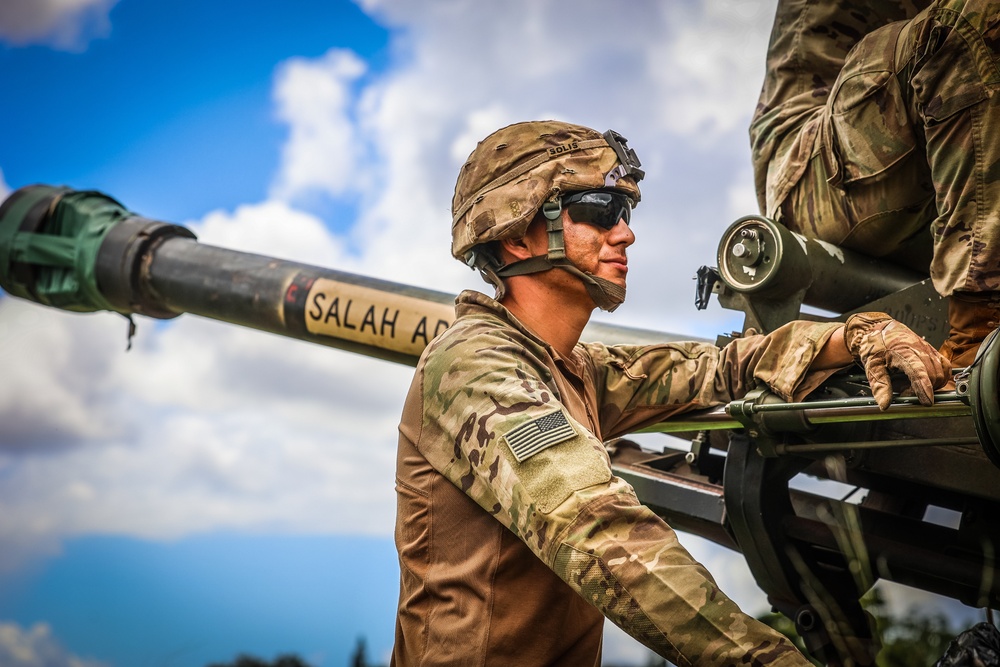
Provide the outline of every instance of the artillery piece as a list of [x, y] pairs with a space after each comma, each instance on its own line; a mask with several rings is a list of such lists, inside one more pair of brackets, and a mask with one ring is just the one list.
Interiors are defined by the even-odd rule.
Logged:
[[[614, 446], [613, 471], [633, 485], [640, 499], [678, 529], [698, 534], [742, 553], [758, 583], [774, 607], [794, 620], [811, 653], [829, 664], [842, 664], [845, 639], [871, 640], [870, 629], [858, 598], [880, 577], [948, 596], [973, 606], [994, 608], [1000, 600], [996, 552], [1000, 526], [1000, 407], [997, 390], [1000, 350], [993, 334], [974, 364], [955, 375], [955, 390], [939, 393], [932, 408], [900, 396], [885, 413], [879, 411], [860, 372], [838, 373], [805, 403], [786, 404], [763, 390], [728, 405], [674, 419], [648, 429], [684, 437], [686, 445], [652, 453], [622, 440]], [[107, 311], [165, 319], [189, 313], [414, 366], [425, 344], [454, 320], [452, 295], [199, 243], [187, 228], [136, 216], [106, 194], [32, 185], [14, 192], [0, 207], [0, 287], [10, 294], [52, 307], [81, 312]], [[837, 320], [865, 310], [887, 311], [938, 346], [945, 336], [945, 307], [925, 276], [792, 233], [770, 220], [751, 215], [734, 223], [722, 236], [717, 267], [699, 270], [698, 306], [715, 294], [723, 306], [744, 311], [746, 330], [769, 331], [794, 318]], [[646, 330], [590, 324], [583, 338], [611, 343], [654, 343], [677, 338]], [[854, 490], [849, 498], [830, 498], [798, 483], [804, 476], [841, 482]]]

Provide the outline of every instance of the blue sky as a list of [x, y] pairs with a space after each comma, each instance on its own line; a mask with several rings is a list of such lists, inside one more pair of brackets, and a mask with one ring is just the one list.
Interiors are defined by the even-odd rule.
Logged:
[[110, 9], [110, 32], [79, 45], [82, 51], [57, 50], [44, 45], [4, 46], [0, 54], [0, 83], [9, 96], [24, 98], [4, 109], [4, 121], [17, 133], [7, 133], [2, 141], [5, 178], [14, 187], [35, 182], [80, 184], [114, 193], [145, 213], [171, 220], [187, 220], [216, 207], [228, 207], [265, 197], [287, 130], [277, 123], [270, 97], [275, 64], [293, 56], [315, 58], [334, 46], [349, 48], [376, 70], [386, 62], [389, 32], [349, 2], [297, 0], [279, 4], [152, 0], [147, 2], [119, 2]]
[[43, 621], [52, 628], [61, 643], [81, 657], [98, 657], [114, 665], [202, 665], [234, 657], [236, 651], [269, 658], [281, 653], [295, 653], [316, 664], [344, 665], [360, 637], [372, 648], [389, 646], [392, 641], [392, 617], [384, 602], [395, 595], [395, 552], [390, 541], [380, 538], [316, 536], [256, 536], [214, 535], [193, 537], [167, 544], [116, 537], [84, 537], [68, 544], [65, 554], [46, 565], [42, 571], [0, 581], [0, 617], [30, 626]]
[[[449, 210], [455, 174], [477, 140], [504, 124], [551, 116], [623, 133], [637, 151], [648, 174], [632, 224], [638, 240], [631, 253], [629, 300], [608, 322], [707, 337], [739, 328], [742, 317], [717, 308], [694, 311], [692, 277], [700, 264], [713, 264], [719, 236], [734, 219], [755, 210], [746, 129], [763, 73], [763, 58], [774, 0], [635, 1], [610, 9], [606, 1], [522, 0], [488, 4], [466, 0], [291, 0], [287, 2], [160, 0], [11, 0], [0, 4], [0, 193], [37, 182], [103, 190], [141, 215], [188, 225], [204, 242], [456, 293], [483, 283], [449, 256]], [[291, 650], [323, 667], [345, 664], [359, 633], [367, 636], [370, 658], [388, 661], [398, 578], [392, 541], [396, 423], [410, 376], [408, 368], [186, 316], [165, 324], [144, 320], [127, 355], [124, 320], [113, 315], [71, 315], [0, 296], [0, 663], [15, 667], [198, 666], [249, 651], [267, 659]], [[740, 558], [686, 535], [683, 542], [749, 612], [767, 607]], [[644, 665], [646, 650], [610, 628], [606, 657]]]

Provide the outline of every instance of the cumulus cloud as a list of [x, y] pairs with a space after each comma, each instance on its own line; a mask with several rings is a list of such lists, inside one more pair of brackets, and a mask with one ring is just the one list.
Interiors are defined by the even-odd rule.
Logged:
[[670, 26], [674, 36], [653, 43], [648, 52], [648, 71], [656, 85], [653, 90], [665, 112], [657, 118], [670, 131], [696, 135], [711, 140], [734, 131], [744, 133], [762, 83], [762, 64], [775, 4], [769, 0], [712, 0], [701, 3], [671, 3]]
[[289, 198], [319, 190], [334, 195], [360, 190], [365, 170], [358, 136], [354, 131], [355, 121], [351, 114], [352, 84], [366, 72], [366, 65], [353, 52], [333, 48], [319, 60], [296, 58], [283, 63], [277, 72], [274, 93], [278, 118], [290, 127], [290, 136], [283, 149], [280, 174], [272, 190], [276, 197]]
[[6, 0], [0, 4], [0, 40], [16, 46], [40, 44], [63, 50], [75, 51], [82, 50], [92, 39], [107, 36], [111, 29], [109, 13], [118, 0]]
[[[746, 191], [745, 125], [753, 105], [753, 82], [762, 70], [762, 2], [630, 3], [611, 13], [604, 2], [575, 3], [574, 25], [601, 26], [602, 39], [583, 40], [565, 28], [565, 8], [554, 2], [521, 1], [500, 4], [384, 1], [363, 4], [395, 29], [397, 63], [376, 75], [355, 54], [335, 49], [316, 59], [292, 59], [276, 68], [273, 95], [277, 117], [289, 130], [269, 201], [214, 212], [190, 224], [203, 242], [349, 270], [454, 292], [483, 284], [449, 255], [450, 200], [456, 171], [480, 138], [503, 124], [530, 118], [557, 117], [626, 133], [648, 169], [644, 200], [637, 213], [632, 296], [615, 321], [710, 336], [717, 313], [697, 330], [690, 303], [691, 276], [699, 261], [711, 262], [718, 236], [733, 214], [726, 193]], [[19, 378], [0, 400], [5, 480], [0, 534], [5, 541], [51, 551], [63, 536], [110, 531], [163, 539], [216, 528], [352, 531], [391, 531], [394, 430], [410, 370], [188, 317], [164, 326], [142, 321], [134, 350], [124, 355], [124, 322], [113, 316], [40, 315], [35, 306], [5, 302], [0, 319], [7, 376]], [[360, 201], [357, 224], [344, 235], [332, 235], [320, 219], [296, 208], [297, 200], [316, 195]], [[59, 457], [23, 456], [24, 452], [59, 451]], [[691, 174], [713, 179], [692, 189]]]
[[[750, 206], [745, 129], [761, 77], [768, 2], [726, 0], [689, 3], [634, 2], [609, 10], [603, 1], [574, 2], [573, 26], [600, 26], [587, 39], [567, 27], [565, 5], [551, 1], [513, 0], [508, 3], [369, 0], [361, 6], [392, 28], [394, 61], [385, 71], [373, 72], [354, 53], [335, 49], [315, 59], [295, 58], [276, 67], [272, 94], [276, 117], [289, 131], [268, 199], [187, 222], [203, 242], [454, 292], [486, 285], [449, 255], [451, 206], [455, 173], [479, 140], [501, 125], [532, 118], [560, 118], [626, 134], [648, 171], [634, 225], [639, 240], [632, 252], [629, 302], [609, 321], [710, 337], [740, 320], [718, 308], [700, 316], [692, 310], [691, 277], [699, 263], [712, 263], [718, 238], [741, 205]], [[132, 352], [124, 354], [124, 322], [115, 316], [44, 315], [36, 306], [0, 302], [3, 368], [30, 391], [7, 390], [0, 419], [0, 459], [0, 544], [0, 567], [12, 568], [32, 556], [55, 552], [66, 537], [110, 532], [163, 540], [214, 530], [388, 533], [392, 530], [395, 427], [411, 372], [406, 368], [189, 317], [160, 326], [143, 320]], [[724, 589], [751, 611], [761, 609], [761, 597], [739, 556], [683, 539], [720, 579]], [[355, 226], [337, 234], [302, 206], [317, 196], [357, 206]], [[611, 630], [606, 655], [640, 662], [646, 650]]]
[[[450, 255], [450, 211], [455, 175], [476, 142], [501, 125], [532, 118], [559, 118], [625, 134], [648, 171], [633, 226], [639, 240], [631, 251], [629, 301], [608, 322], [708, 337], [738, 328], [743, 317], [714, 306], [706, 313], [694, 312], [692, 275], [700, 264], [712, 264], [721, 232], [738, 216], [756, 212], [746, 130], [763, 74], [764, 50], [776, 0], [704, 0], [698, 3], [639, 0], [614, 7], [596, 0], [575, 1], [569, 24], [565, 3], [543, 0], [484, 3], [467, 0], [362, 0], [359, 5], [392, 29], [392, 63], [375, 73], [357, 55], [336, 48], [317, 58], [294, 58], [275, 68], [273, 94], [276, 117], [289, 131], [268, 198], [187, 222], [203, 242], [449, 291], [486, 286]], [[120, 317], [60, 314], [4, 298], [0, 303], [0, 364], [8, 381], [0, 385], [0, 567], [13, 568], [28, 558], [57, 551], [62, 540], [79, 534], [114, 533], [165, 540], [219, 528], [252, 531], [391, 533], [394, 513], [393, 474], [396, 423], [410, 376], [408, 368], [186, 316], [165, 325], [143, 320], [132, 352], [124, 354], [125, 325]], [[681, 540], [717, 577], [723, 589], [752, 614], [767, 608], [740, 556], [684, 535]], [[316, 196], [352, 205], [358, 213], [354, 226], [336, 233], [304, 204]], [[633, 645], [609, 638], [608, 656], [632, 656]], [[105, 11], [112, 4], [79, 1], [77, 11]]]
[[190, 222], [186, 225], [196, 234], [200, 242], [239, 251], [261, 254], [323, 266], [341, 266], [350, 260], [341, 239], [331, 234], [322, 221], [315, 216], [292, 207], [282, 200], [271, 200], [260, 203], [243, 205], [230, 212], [220, 210], [211, 212], [199, 221]]
[[117, 397], [120, 389], [104, 371], [113, 354], [125, 348], [125, 321], [109, 315], [99, 317], [46, 311], [42, 307], [7, 298], [0, 301], [0, 364], [4, 369], [4, 382], [0, 384], [0, 454], [51, 453], [87, 440], [126, 435], [127, 425], [117, 414]]
[[0, 623], [0, 663], [6, 667], [106, 667], [106, 663], [79, 658], [67, 652], [55, 638], [50, 627], [44, 623], [38, 623], [27, 629], [12, 623]]

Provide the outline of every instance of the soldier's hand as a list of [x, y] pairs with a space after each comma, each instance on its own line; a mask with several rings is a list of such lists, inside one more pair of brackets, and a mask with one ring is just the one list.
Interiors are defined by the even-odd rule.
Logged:
[[916, 396], [922, 405], [932, 405], [934, 390], [943, 386], [951, 379], [949, 362], [921, 337], [902, 324], [883, 313], [868, 312], [853, 315], [847, 320], [844, 332], [845, 342], [850, 353], [864, 368], [874, 397], [881, 410], [887, 410], [892, 400], [892, 386], [889, 374], [890, 369], [900, 371], [906, 375]]

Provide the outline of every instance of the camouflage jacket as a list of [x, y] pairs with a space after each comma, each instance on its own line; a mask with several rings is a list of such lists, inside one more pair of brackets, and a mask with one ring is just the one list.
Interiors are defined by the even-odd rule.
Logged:
[[806, 372], [809, 365], [837, 325], [795, 322], [770, 335], [740, 339], [723, 349], [700, 343], [672, 343], [649, 346], [577, 345], [571, 359], [564, 358], [514, 319], [500, 304], [480, 294], [466, 291], [458, 298], [456, 323], [430, 344], [419, 363], [402, 415], [397, 464], [398, 509], [395, 535], [400, 557], [401, 587], [393, 661], [394, 665], [600, 665], [603, 615], [676, 665], [811, 665], [787, 640], [745, 614], [718, 589], [710, 574], [680, 545], [673, 529], [639, 502], [630, 486], [612, 474], [604, 441], [681, 412], [736, 399], [761, 380], [786, 398], [800, 397], [830, 374]]

